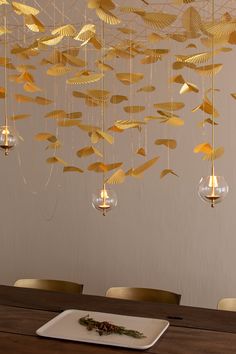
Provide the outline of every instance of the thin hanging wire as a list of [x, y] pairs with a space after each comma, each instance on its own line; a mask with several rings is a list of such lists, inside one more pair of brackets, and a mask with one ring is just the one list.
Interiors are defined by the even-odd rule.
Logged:
[[[214, 128], [215, 122], [215, 110], [214, 106], [215, 98], [214, 90], [215, 90], [214, 70], [214, 48], [214, 35], [212, 35], [211, 42], [211, 50], [212, 58], [211, 62], [212, 66], [211, 79], [211, 90], [212, 90], [211, 94], [212, 104], [212, 154], [211, 159], [212, 167], [212, 171], [213, 181], [214, 179], [214, 160], [215, 140], [215, 126]], [[216, 1], [212, 0], [212, 9], [211, 7], [212, 13], [212, 24], [214, 27], [215, 19], [215, 2]]]
[[4, 37], [4, 56], [5, 60], [4, 71], [4, 79], [5, 91], [4, 108], [4, 116], [5, 114], [4, 121], [5, 127], [9, 126], [8, 125], [8, 103], [7, 99], [8, 93], [7, 73], [7, 20], [6, 15], [5, 13], [4, 20], [4, 26], [5, 30]]

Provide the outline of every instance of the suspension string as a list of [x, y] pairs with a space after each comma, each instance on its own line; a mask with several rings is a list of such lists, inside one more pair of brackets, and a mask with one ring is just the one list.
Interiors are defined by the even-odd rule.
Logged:
[[8, 116], [7, 118], [8, 112], [7, 99], [8, 91], [7, 74], [7, 23], [6, 14], [5, 12], [4, 21], [4, 26], [5, 30], [4, 37], [4, 56], [5, 60], [4, 71], [4, 77], [5, 91], [4, 108], [4, 113], [5, 117], [4, 120], [6, 128], [8, 125]]
[[[105, 129], [105, 103], [103, 95], [104, 89], [104, 52], [105, 44], [104, 27], [104, 23], [102, 20], [102, 43], [101, 56], [102, 70], [101, 68], [102, 78], [101, 84], [102, 92], [102, 101], [101, 108], [102, 126], [102, 131], [106, 130]], [[102, 142], [102, 147], [103, 163], [105, 163], [105, 142], [103, 137]], [[103, 172], [103, 177], [102, 181], [103, 185], [103, 189], [105, 189], [105, 172]]]
[[[214, 182], [214, 160], [215, 140], [215, 126], [214, 128], [215, 122], [215, 112], [214, 101], [215, 103], [214, 96], [215, 83], [214, 76], [214, 35], [213, 33], [211, 43], [212, 61], [211, 83], [211, 87], [212, 91], [211, 95], [212, 103], [212, 153], [211, 160], [212, 164], [212, 168], [213, 184]], [[215, 4], [214, 0], [212, 0], [212, 22], [213, 26], [215, 22]]]

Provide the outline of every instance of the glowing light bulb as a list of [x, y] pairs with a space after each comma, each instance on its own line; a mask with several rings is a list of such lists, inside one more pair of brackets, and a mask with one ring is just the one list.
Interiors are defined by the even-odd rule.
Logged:
[[116, 207], [117, 203], [117, 198], [116, 194], [113, 190], [107, 189], [105, 187], [92, 195], [92, 204], [94, 208], [102, 212], [104, 216], [105, 216], [107, 212], [111, 210], [112, 208]]
[[229, 189], [228, 185], [223, 176], [219, 176], [211, 175], [212, 176], [208, 176], [202, 177], [199, 183], [198, 192], [199, 195], [202, 200], [211, 204], [211, 208], [215, 206], [215, 204], [219, 203], [225, 198], [228, 193]]
[[12, 128], [8, 126], [1, 126], [0, 129], [0, 147], [3, 151], [4, 150], [5, 155], [8, 155], [9, 151], [10, 150], [14, 148], [18, 141], [17, 136]]

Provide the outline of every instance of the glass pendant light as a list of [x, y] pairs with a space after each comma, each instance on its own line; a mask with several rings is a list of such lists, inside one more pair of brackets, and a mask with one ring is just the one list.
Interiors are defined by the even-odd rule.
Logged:
[[5, 125], [0, 127], [0, 146], [1, 150], [3, 150], [5, 155], [7, 156], [9, 152], [9, 150], [13, 149], [16, 145], [18, 141], [17, 135], [15, 133], [13, 128], [9, 126]]
[[[4, 67], [4, 75], [5, 87], [4, 108], [4, 125], [0, 127], [0, 149], [4, 151], [5, 156], [7, 156], [10, 150], [14, 148], [16, 145], [18, 141], [18, 137], [14, 129], [8, 125], [8, 119], [7, 98], [8, 93], [7, 80], [7, 68], [5, 64]], [[4, 19], [5, 36], [4, 41], [4, 54], [5, 60], [7, 63], [7, 23], [6, 16], [5, 14]]]
[[228, 193], [229, 189], [229, 187], [224, 177], [220, 176], [211, 175], [209, 176], [202, 177], [199, 183], [198, 192], [199, 195], [202, 200], [211, 204], [211, 208], [215, 206], [215, 204], [219, 203], [225, 198]]
[[[215, 156], [214, 152], [215, 146], [215, 131], [214, 133], [215, 125], [215, 118], [214, 97], [214, 93], [215, 89], [214, 84], [214, 36], [212, 36], [211, 48], [212, 58], [211, 86], [212, 106], [211, 118], [212, 122], [212, 141], [211, 164], [211, 175], [203, 177], [200, 180], [198, 188], [198, 194], [202, 200], [210, 204], [213, 209], [215, 204], [219, 203], [225, 198], [229, 191], [229, 187], [224, 177], [215, 175], [215, 168], [214, 164]], [[212, 23], [215, 24], [215, 7], [214, 0], [212, 0]]]
[[102, 212], [103, 216], [105, 216], [107, 212], [117, 206], [117, 197], [116, 192], [110, 189], [106, 189], [105, 184], [102, 189], [99, 190], [95, 193], [93, 193], [92, 198], [92, 204], [94, 208]]

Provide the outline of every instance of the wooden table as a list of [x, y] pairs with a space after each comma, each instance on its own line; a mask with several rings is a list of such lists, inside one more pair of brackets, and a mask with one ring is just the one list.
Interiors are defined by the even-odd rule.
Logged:
[[[62, 353], [77, 354], [110, 354], [119, 353], [123, 354], [140, 353], [167, 354], [236, 354], [236, 312], [230, 312], [174, 305], [122, 300], [86, 295], [72, 295], [39, 290], [9, 287], [0, 285], [0, 354], [40, 354], [58, 354]], [[71, 308], [92, 311], [96, 311], [126, 315], [167, 319], [170, 323], [170, 327], [156, 344], [151, 348], [145, 351], [139, 351], [113, 347], [37, 337], [35, 330], [64, 310]]]

